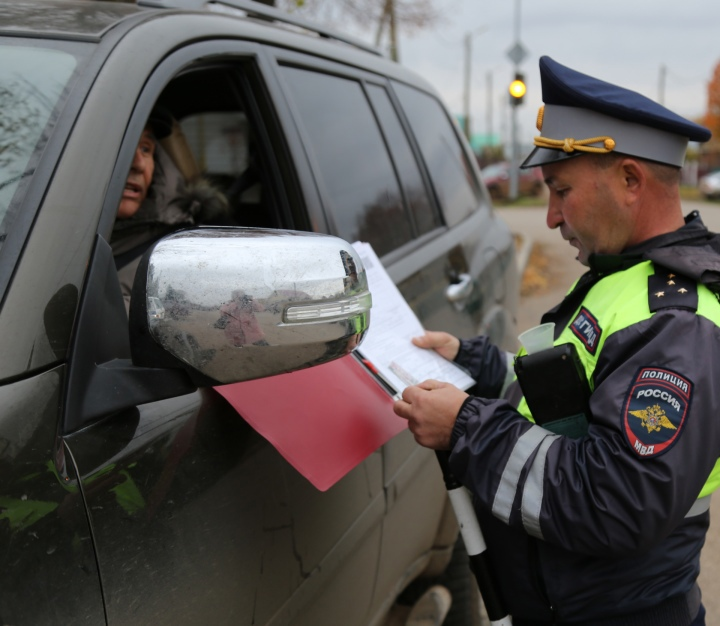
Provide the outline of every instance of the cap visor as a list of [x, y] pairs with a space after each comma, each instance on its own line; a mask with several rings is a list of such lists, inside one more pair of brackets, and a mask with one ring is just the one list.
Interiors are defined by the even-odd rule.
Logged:
[[520, 166], [520, 169], [526, 169], [569, 159], [582, 155], [584, 153], [576, 151], [571, 153], [567, 153], [561, 150], [549, 149], [547, 148], [535, 147], [530, 154]]

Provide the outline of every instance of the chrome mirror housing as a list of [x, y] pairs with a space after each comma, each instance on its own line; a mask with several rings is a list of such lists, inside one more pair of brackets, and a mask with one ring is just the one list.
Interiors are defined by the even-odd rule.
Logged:
[[349, 353], [359, 344], [368, 327], [371, 298], [362, 262], [352, 246], [339, 238], [314, 233], [244, 228], [220, 228], [210, 227], [176, 232], [160, 240], [143, 257], [134, 282], [130, 308], [130, 326], [133, 363], [146, 367], [183, 367], [198, 385], [226, 384], [289, 372], [329, 361]]

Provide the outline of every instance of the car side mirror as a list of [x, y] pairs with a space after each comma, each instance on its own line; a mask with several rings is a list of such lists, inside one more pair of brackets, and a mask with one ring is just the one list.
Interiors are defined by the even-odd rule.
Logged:
[[360, 342], [368, 327], [371, 298], [363, 265], [358, 255], [348, 243], [335, 237], [313, 233], [244, 228], [208, 227], [177, 232], [158, 241], [143, 257], [134, 282], [130, 308], [130, 339], [133, 364], [145, 367], [172, 367], [185, 369], [195, 383], [202, 386], [231, 383], [284, 373], [327, 362], [351, 352]]

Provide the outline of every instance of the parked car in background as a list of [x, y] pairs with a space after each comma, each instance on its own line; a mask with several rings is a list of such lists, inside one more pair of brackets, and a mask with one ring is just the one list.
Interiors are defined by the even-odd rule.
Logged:
[[698, 187], [702, 195], [707, 199], [713, 199], [720, 198], [720, 170], [716, 170], [701, 177], [698, 182]]
[[[482, 168], [481, 173], [481, 177], [493, 199], [507, 199], [510, 194], [510, 177], [511, 165], [507, 162], [498, 162]], [[531, 169], [519, 170], [518, 181], [518, 194], [521, 196], [538, 196], [544, 191], [544, 184], [540, 168], [529, 168]]]
[[[287, 401], [282, 420], [298, 420], [294, 407], [323, 405], [330, 417], [347, 418], [368, 409], [314, 365], [343, 356], [364, 331], [361, 282], [348, 241], [368, 241], [424, 326], [469, 337], [482, 331], [506, 349], [514, 349], [518, 280], [512, 234], [492, 209], [472, 153], [436, 92], [420, 77], [361, 43], [252, 1], [150, 0], [136, 4], [66, 0], [0, 0], [0, 346], [0, 552], [0, 615], [4, 624], [362, 626], [387, 624], [394, 607], [411, 604], [438, 579], [456, 587], [449, 625], [472, 624], [476, 598], [467, 566], [452, 569], [458, 530], [433, 452], [417, 446], [407, 430], [389, 441], [323, 493], [314, 487], [216, 391], [217, 385], [262, 376], [267, 395], [244, 386], [262, 408], [267, 399]], [[221, 223], [172, 234], [147, 251], [128, 319], [109, 241], [136, 147], [151, 112], [160, 103], [179, 126], [162, 145], [182, 173], [200, 173], [226, 195], [231, 210]], [[256, 316], [265, 337], [246, 346], [220, 317], [234, 302]], [[311, 302], [304, 314], [330, 310], [328, 319], [312, 319], [293, 334], [288, 309]], [[290, 387], [286, 372], [305, 366], [310, 381]], [[393, 416], [390, 395], [384, 398], [388, 420]]]

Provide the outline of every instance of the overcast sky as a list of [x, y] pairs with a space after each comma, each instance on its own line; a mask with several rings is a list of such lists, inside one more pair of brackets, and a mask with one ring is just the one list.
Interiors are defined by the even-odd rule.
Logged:
[[[538, 69], [538, 57], [546, 55], [577, 70], [635, 90], [655, 100], [663, 98], [665, 106], [686, 117], [697, 118], [706, 111], [707, 84], [720, 57], [720, 0], [605, 0], [601, 2], [577, 0], [520, 0], [520, 40], [528, 55], [520, 67], [526, 77], [528, 92], [519, 113], [521, 140], [529, 143], [536, 132], [535, 117], [542, 102]], [[446, 16], [440, 24], [411, 36], [401, 32], [399, 46], [400, 62], [418, 72], [437, 88], [452, 111], [459, 114], [463, 112], [464, 37], [472, 32], [471, 81], [471, 124], [474, 132], [486, 132], [488, 128], [488, 74], [492, 75], [492, 132], [508, 135], [507, 87], [515, 68], [506, 55], [515, 42], [517, 0], [435, 0]], [[661, 66], [666, 68], [664, 92], [661, 97]], [[374, 32], [362, 36], [367, 40], [374, 39]]]

